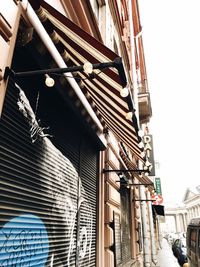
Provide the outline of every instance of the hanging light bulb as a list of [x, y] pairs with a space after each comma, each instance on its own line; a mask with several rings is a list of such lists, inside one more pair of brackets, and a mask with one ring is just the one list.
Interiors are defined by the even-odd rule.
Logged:
[[129, 91], [128, 87], [124, 87], [126, 88], [122, 88], [120, 91], [120, 95], [125, 98], [126, 97], [129, 95]]
[[52, 78], [47, 74], [44, 75], [46, 76], [45, 83], [47, 87], [53, 87], [55, 84], [55, 82], [53, 78]]
[[148, 166], [144, 165], [143, 169], [144, 167], [144, 170], [148, 170]]
[[152, 165], [151, 162], [149, 162], [148, 158], [145, 163], [146, 166], [148, 167]]
[[118, 174], [118, 175], [121, 180], [123, 178], [123, 174], [121, 173]]
[[127, 114], [126, 112], [126, 119], [128, 120], [132, 120], [133, 113], [132, 112], [128, 112]]
[[93, 66], [90, 62], [86, 62], [83, 66], [83, 69], [86, 74], [91, 74], [93, 71]]
[[138, 135], [141, 137], [145, 136], [144, 135], [144, 133], [141, 129], [138, 131]]
[[144, 147], [144, 143], [142, 141], [138, 144], [139, 148], [143, 148]]

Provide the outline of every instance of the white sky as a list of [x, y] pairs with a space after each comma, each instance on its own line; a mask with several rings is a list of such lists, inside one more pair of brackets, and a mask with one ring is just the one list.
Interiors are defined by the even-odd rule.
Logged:
[[141, 24], [143, 28], [143, 39], [148, 80], [153, 113], [153, 116], [150, 123], [150, 130], [154, 138], [154, 159], [160, 162], [160, 170], [156, 170], [156, 175], [161, 178], [162, 191], [163, 191], [164, 204], [181, 202], [188, 187], [194, 187], [200, 184], [200, 137], [199, 139], [200, 129], [199, 125], [200, 119], [200, 49], [200, 0], [139, 0], [140, 14]]

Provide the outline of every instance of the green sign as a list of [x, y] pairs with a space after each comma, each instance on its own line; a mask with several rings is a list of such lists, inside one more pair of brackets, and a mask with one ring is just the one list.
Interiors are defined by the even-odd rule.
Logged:
[[161, 184], [160, 178], [155, 178], [155, 188], [157, 195], [162, 195]]

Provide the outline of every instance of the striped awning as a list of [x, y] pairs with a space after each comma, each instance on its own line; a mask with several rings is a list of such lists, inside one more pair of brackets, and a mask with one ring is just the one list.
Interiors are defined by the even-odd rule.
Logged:
[[[107, 68], [101, 71], [99, 70], [94, 70], [95, 76], [93, 79], [88, 79], [88, 76], [82, 72], [78, 72], [78, 75], [81, 79], [81, 88], [87, 99], [92, 101], [95, 106], [95, 112], [101, 115], [108, 129], [109, 129], [115, 134], [117, 138], [128, 146], [138, 159], [143, 160], [141, 156], [141, 151], [138, 145], [139, 142], [137, 120], [133, 112], [133, 118], [130, 120], [126, 118], [127, 114], [130, 110], [130, 101], [126, 98], [122, 98], [120, 95], [120, 91], [122, 87], [120, 77], [116, 68]], [[105, 46], [100, 42], [83, 30], [44, 1], [40, 1], [42, 6], [42, 12], [40, 6], [40, 14], [39, 18], [43, 21], [44, 26], [50, 23], [53, 27], [54, 32], [53, 34], [64, 47], [69, 59], [68, 63], [75, 66], [80, 66], [89, 61], [90, 63], [94, 64], [114, 61], [119, 56]]]

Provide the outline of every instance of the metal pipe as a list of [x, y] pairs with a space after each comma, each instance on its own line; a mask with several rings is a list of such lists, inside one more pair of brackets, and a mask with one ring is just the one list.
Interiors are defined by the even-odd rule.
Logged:
[[[150, 202], [148, 202], [149, 212], [149, 221], [150, 225], [151, 239], [150, 238], [151, 242], [151, 252], [152, 260], [155, 265], [157, 264], [157, 259], [156, 246], [155, 235], [153, 221], [152, 207], [152, 203]], [[150, 199], [150, 193], [148, 190], [147, 194], [147, 198]]]
[[[55, 61], [60, 68], [67, 68], [67, 66], [60, 54], [56, 48], [53, 42], [46, 31], [38, 17], [28, 1], [26, 0], [22, 0], [20, 3], [30, 22], [40, 37], [44, 44]], [[107, 143], [104, 137], [103, 132], [103, 127], [84, 95], [71, 73], [66, 74], [68, 75], [63, 74], [69, 83], [83, 105], [92, 119], [95, 123], [100, 131], [99, 137], [104, 145]]]
[[135, 47], [134, 38], [135, 40], [134, 33], [133, 21], [132, 6], [132, 0], [130, 0], [128, 1], [129, 7], [129, 18], [130, 36], [130, 42], [131, 50], [130, 48], [131, 54], [131, 70], [133, 82], [133, 88], [134, 102], [136, 117], [139, 118], [139, 114], [138, 97], [138, 93], [137, 76], [137, 71], [135, 65]]
[[149, 267], [151, 266], [150, 253], [150, 248], [149, 250], [150, 244], [148, 235], [148, 231], [147, 226], [148, 225], [147, 218], [147, 206], [146, 201], [147, 201], [145, 192], [145, 188], [146, 187], [142, 186], [138, 188], [140, 189], [139, 190], [141, 199], [146, 200], [141, 202], [141, 210], [142, 224], [143, 242], [143, 249], [144, 263], [144, 267]]

